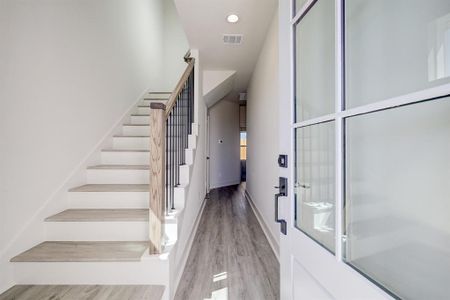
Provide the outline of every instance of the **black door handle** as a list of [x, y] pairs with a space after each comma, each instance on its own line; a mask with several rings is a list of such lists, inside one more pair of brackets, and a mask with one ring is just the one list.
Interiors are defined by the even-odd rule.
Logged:
[[284, 219], [280, 219], [279, 216], [279, 197], [286, 196], [287, 196], [287, 189], [288, 191], [287, 182], [287, 178], [283, 177], [279, 177], [279, 186], [277, 187], [279, 191], [275, 196], [275, 221], [280, 224], [280, 229], [282, 233], [286, 235], [287, 233], [287, 223]]
[[280, 228], [281, 232], [285, 235], [287, 234], [287, 223], [284, 219], [280, 219], [279, 216], [279, 197], [281, 196], [285, 196], [281, 193], [277, 193], [276, 195], [275, 193], [275, 222], [280, 223]]

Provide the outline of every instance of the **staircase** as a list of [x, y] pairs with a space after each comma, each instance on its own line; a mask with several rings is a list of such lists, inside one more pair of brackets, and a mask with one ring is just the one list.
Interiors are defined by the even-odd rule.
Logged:
[[[139, 103], [122, 128], [121, 134], [113, 136], [112, 148], [102, 150], [100, 154], [102, 164], [90, 166], [86, 169], [86, 184], [72, 188], [67, 193], [69, 208], [45, 219], [47, 240], [12, 258], [16, 280], [20, 284], [57, 284], [136, 285], [166, 285], [170, 281], [169, 266], [170, 246], [160, 255], [148, 255], [149, 219], [149, 124], [150, 104], [157, 102], [165, 103], [171, 93], [149, 93]], [[171, 228], [178, 211], [173, 211], [167, 215], [166, 241], [176, 240], [176, 228]], [[164, 299], [169, 297], [166, 291]]]

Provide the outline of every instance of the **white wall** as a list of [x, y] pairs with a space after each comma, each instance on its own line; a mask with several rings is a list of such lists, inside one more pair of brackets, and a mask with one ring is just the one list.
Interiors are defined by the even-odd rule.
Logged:
[[163, 0], [164, 4], [164, 30], [163, 34], [164, 42], [164, 51], [163, 55], [164, 59], [164, 64], [163, 73], [165, 80], [161, 88], [168, 91], [172, 91], [175, 87], [186, 67], [183, 57], [189, 49], [189, 45], [185, 33], [181, 24], [177, 10], [173, 0]]
[[204, 70], [202, 76], [203, 74], [203, 93], [204, 101], [208, 107], [212, 107], [215, 104], [223, 99], [224, 97], [233, 92], [235, 80], [236, 71], [222, 70]]
[[269, 234], [272, 236], [271, 241], [275, 243], [275, 249], [278, 249], [279, 233], [279, 225], [274, 222], [274, 195], [276, 190], [272, 187], [278, 183], [278, 169], [277, 158], [279, 153], [278, 146], [278, 133], [279, 123], [278, 108], [279, 104], [278, 97], [278, 14], [276, 14], [273, 20], [267, 35], [266, 40], [262, 49], [248, 89], [247, 114], [247, 191], [269, 230]]
[[[164, 27], [169, 23], [164, 18], [164, 0], [94, 0], [90, 1], [70, 0], [63, 1], [53, 0], [0, 0], [0, 126], [0, 257], [23, 231], [35, 214], [50, 201], [61, 203], [65, 199], [56, 199], [52, 196], [113, 125], [139, 97], [148, 88], [159, 90], [168, 85], [162, 73], [165, 61], [175, 59], [164, 53]], [[11, 283], [11, 277], [5, 263], [9, 258], [5, 254], [0, 263], [0, 289]], [[174, 49], [174, 53], [184, 53], [186, 45], [180, 45], [183, 51]], [[40, 238], [38, 231], [29, 240]]]
[[210, 164], [210, 188], [214, 188], [236, 184], [240, 183], [240, 145], [239, 136], [240, 132], [239, 123], [239, 103], [232, 101], [228, 101], [227, 96], [209, 109], [209, 118], [210, 122], [209, 126], [210, 142], [209, 148]]

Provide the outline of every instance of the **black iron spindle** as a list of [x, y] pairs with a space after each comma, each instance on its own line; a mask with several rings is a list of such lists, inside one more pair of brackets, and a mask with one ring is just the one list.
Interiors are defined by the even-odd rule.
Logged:
[[166, 128], [165, 135], [165, 181], [165, 202], [166, 214], [168, 213], [169, 209], [169, 187], [168, 183], [169, 173], [169, 164], [167, 152], [169, 141], [169, 135], [168, 131], [169, 125], [168, 127], [169, 121], [169, 119], [166, 119], [165, 124]]
[[165, 185], [166, 211], [169, 212], [175, 208], [175, 187], [179, 186], [181, 181], [180, 174], [180, 167], [186, 163], [186, 150], [189, 145], [189, 135], [192, 134], [192, 125], [194, 121], [194, 112], [193, 108], [194, 98], [194, 71], [193, 69], [185, 82], [176, 98], [176, 100], [169, 113], [166, 122], [166, 139], [165, 143], [166, 149], [166, 164]]

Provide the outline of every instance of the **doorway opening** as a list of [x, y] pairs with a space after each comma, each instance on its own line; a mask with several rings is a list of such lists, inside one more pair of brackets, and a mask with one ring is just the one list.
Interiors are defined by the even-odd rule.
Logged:
[[246, 103], [244, 102], [245, 103], [240, 103], [239, 108], [239, 115], [240, 137], [240, 162], [241, 178], [241, 182], [245, 182], [246, 180], [246, 171], [247, 149], [247, 138], [246, 117]]

